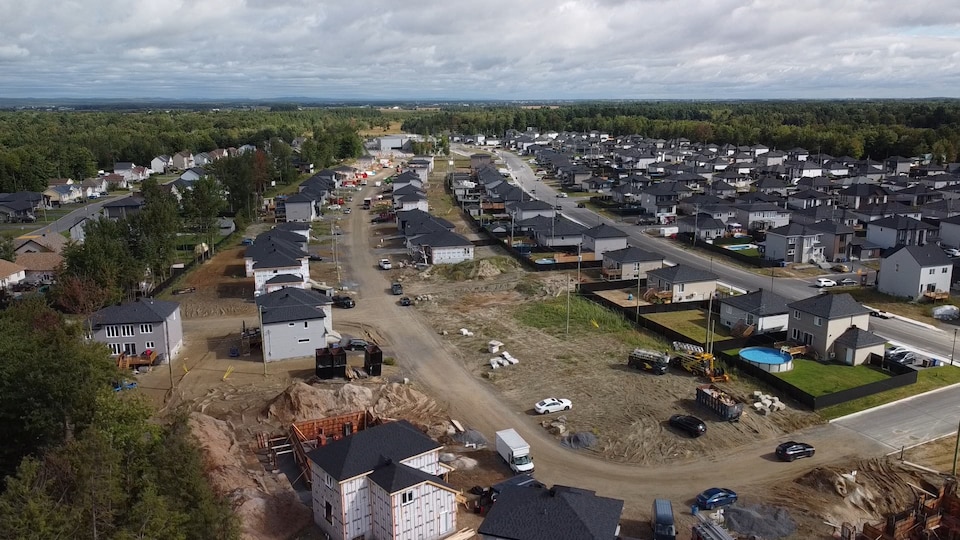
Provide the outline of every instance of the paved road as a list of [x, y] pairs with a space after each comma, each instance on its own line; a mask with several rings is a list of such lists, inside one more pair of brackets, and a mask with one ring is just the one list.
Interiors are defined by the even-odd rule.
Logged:
[[[556, 198], [558, 191], [540, 181], [534, 174], [527, 163], [514, 154], [500, 151], [499, 155], [507, 165], [518, 185], [527, 192], [534, 192], [537, 198], [560, 205], [564, 215], [584, 225], [591, 226], [603, 223], [618, 227], [629, 234], [628, 240], [631, 245], [662, 254], [667, 260], [711, 271], [718, 275], [722, 282], [748, 290], [768, 288], [791, 300], [798, 300], [815, 294], [819, 291], [814, 285], [815, 278], [780, 278], [768, 277], [724, 264], [721, 257], [713, 258], [679, 247], [678, 243], [644, 234], [642, 228], [603, 217], [589, 209], [576, 207], [577, 198]], [[871, 329], [880, 336], [918, 349], [932, 356], [947, 359], [951, 357], [954, 343], [954, 334], [952, 330], [932, 329], [922, 327], [900, 320], [871, 319]], [[838, 276], [830, 273], [829, 278]]]
[[864, 436], [886, 446], [892, 451], [896, 451], [953, 434], [957, 431], [960, 417], [960, 400], [957, 400], [958, 387], [949, 387], [888, 405], [832, 421], [832, 424]]
[[59, 234], [65, 232], [78, 221], [83, 217], [90, 217], [95, 218], [99, 216], [102, 207], [104, 203], [120, 198], [122, 196], [109, 196], [93, 200], [77, 208], [59, 219], [40, 228], [32, 234], [44, 234], [48, 233]]

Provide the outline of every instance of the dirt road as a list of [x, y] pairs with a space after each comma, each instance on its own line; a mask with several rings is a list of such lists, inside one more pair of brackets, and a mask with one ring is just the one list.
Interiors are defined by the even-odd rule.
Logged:
[[380, 255], [369, 249], [370, 226], [367, 214], [358, 210], [351, 216], [343, 244], [342, 272], [345, 280], [359, 284], [360, 300], [355, 310], [336, 312], [347, 319], [364, 322], [379, 329], [383, 349], [397, 359], [400, 372], [448, 407], [453, 417], [482, 432], [492, 442], [496, 430], [514, 426], [531, 444], [537, 465], [537, 478], [548, 484], [567, 484], [595, 490], [602, 495], [626, 500], [625, 518], [643, 516], [654, 497], [667, 497], [678, 502], [691, 500], [701, 490], [715, 485], [729, 487], [744, 493], [749, 502], [751, 492], [758, 496], [765, 486], [797, 477], [805, 471], [829, 463], [885, 454], [885, 448], [865, 438], [830, 425], [816, 426], [797, 436], [818, 447], [815, 459], [784, 465], [773, 458], [772, 451], [778, 440], [758, 440], [725, 458], [694, 460], [665, 467], [647, 468], [597, 459], [587, 452], [569, 450], [563, 447], [537, 423], [537, 419], [512, 408], [499, 398], [494, 387], [470, 373], [457, 351], [414, 309], [399, 307], [396, 296], [388, 294], [389, 282], [376, 263]]

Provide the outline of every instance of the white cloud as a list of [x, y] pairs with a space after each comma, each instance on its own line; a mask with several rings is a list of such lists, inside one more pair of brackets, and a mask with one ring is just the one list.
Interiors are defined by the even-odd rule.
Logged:
[[212, 98], [279, 97], [486, 98], [490, 99], [589, 98], [888, 97], [957, 96], [960, 25], [944, 21], [960, 21], [960, 3], [943, 0], [918, 0], [908, 3], [885, 0], [807, 0], [718, 0], [708, 3], [692, 0], [488, 0], [482, 3], [378, 0], [327, 2], [299, 0], [69, 0], [52, 9], [43, 3], [1, 0], [0, 61], [4, 67], [3, 96], [95, 96]]

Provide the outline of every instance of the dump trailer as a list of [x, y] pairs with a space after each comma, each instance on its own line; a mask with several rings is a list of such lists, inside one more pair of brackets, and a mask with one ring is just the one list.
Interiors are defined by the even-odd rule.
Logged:
[[668, 353], [651, 350], [641, 349], [638, 348], [633, 350], [628, 356], [628, 366], [638, 369], [650, 371], [657, 375], [662, 375], [667, 372], [670, 361], [670, 357]]
[[698, 386], [696, 392], [696, 398], [697, 402], [707, 407], [713, 411], [724, 420], [731, 421], [737, 421], [742, 414], [743, 408], [743, 404], [738, 402], [731, 396], [715, 385], [710, 384]]

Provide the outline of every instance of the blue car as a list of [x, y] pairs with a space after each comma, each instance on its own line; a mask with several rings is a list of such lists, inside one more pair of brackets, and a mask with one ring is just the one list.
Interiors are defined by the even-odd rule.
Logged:
[[711, 510], [717, 507], [731, 505], [737, 501], [737, 494], [732, 490], [725, 488], [718, 488], [714, 487], [706, 490], [697, 496], [697, 505], [700, 509], [707, 510]]

